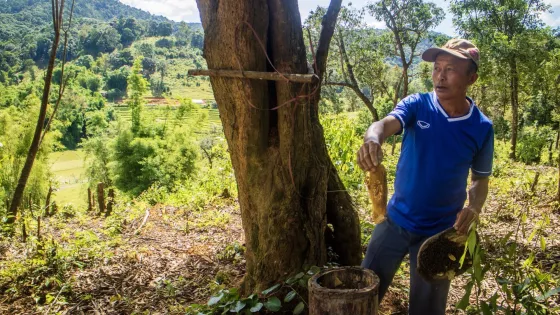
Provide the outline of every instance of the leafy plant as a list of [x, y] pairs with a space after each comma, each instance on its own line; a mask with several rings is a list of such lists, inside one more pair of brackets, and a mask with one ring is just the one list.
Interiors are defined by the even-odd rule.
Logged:
[[288, 306], [293, 314], [301, 314], [307, 307], [307, 301], [301, 293], [307, 290], [307, 284], [310, 278], [322, 270], [314, 266], [305, 272], [301, 272], [289, 278], [283, 282], [278, 283], [263, 291], [259, 295], [253, 294], [246, 298], [241, 298], [237, 289], [228, 289], [220, 290], [218, 293], [211, 297], [206, 305], [195, 304], [191, 305], [187, 308], [187, 314], [196, 314], [207, 315], [232, 313], [241, 314], [247, 314], [258, 313], [262, 310], [266, 310], [273, 313], [283, 311], [287, 311]]

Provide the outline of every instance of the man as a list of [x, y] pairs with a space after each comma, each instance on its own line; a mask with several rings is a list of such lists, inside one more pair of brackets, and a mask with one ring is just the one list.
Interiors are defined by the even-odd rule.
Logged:
[[[491, 174], [493, 153], [493, 129], [491, 121], [481, 113], [472, 100], [466, 96], [467, 90], [478, 78], [479, 53], [477, 47], [467, 40], [452, 39], [441, 48], [430, 48], [423, 53], [422, 59], [434, 63], [432, 75], [434, 92], [412, 95], [403, 99], [387, 117], [371, 125], [366, 133], [363, 145], [358, 152], [358, 165], [365, 171], [374, 171], [381, 162], [382, 156], [381, 145], [387, 137], [404, 132], [401, 154], [397, 167], [394, 194], [388, 204], [386, 220], [376, 226], [362, 266], [373, 270], [380, 277], [379, 300], [383, 298], [405, 255], [410, 254], [410, 272], [409, 315], [432, 315], [445, 314], [450, 281], [427, 282], [418, 275], [416, 268], [418, 251], [423, 242], [429, 237], [453, 226], [460, 233], [467, 233], [469, 226], [480, 214], [488, 192], [488, 178]], [[468, 194], [468, 203], [465, 207], [468, 171], [472, 171], [471, 184]]]

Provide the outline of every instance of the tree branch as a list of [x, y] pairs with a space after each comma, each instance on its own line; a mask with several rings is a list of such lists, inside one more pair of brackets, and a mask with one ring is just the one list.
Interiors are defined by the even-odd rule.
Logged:
[[329, 7], [322, 21], [322, 27], [317, 48], [315, 64], [313, 68], [318, 72], [316, 73], [322, 81], [322, 79], [326, 69], [327, 58], [331, 40], [334, 33], [339, 12], [340, 12], [342, 0], [331, 0]]
[[347, 82], [326, 82], [323, 84], [330, 86], [340, 86], [352, 88], [353, 86], [353, 85]]

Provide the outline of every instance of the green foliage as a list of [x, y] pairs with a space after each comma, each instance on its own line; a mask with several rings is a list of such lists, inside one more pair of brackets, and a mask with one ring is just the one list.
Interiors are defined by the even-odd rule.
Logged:
[[[4, 218], [6, 214], [6, 203], [10, 201], [14, 191], [24, 163], [27, 156], [27, 152], [32, 140], [36, 119], [30, 119], [30, 117], [37, 117], [40, 103], [38, 98], [35, 94], [31, 94], [21, 100], [21, 109], [13, 106], [4, 109], [0, 109], [0, 203], [0, 217]], [[24, 196], [35, 201], [43, 200], [47, 192], [51, 176], [48, 165], [48, 155], [51, 151], [53, 142], [59, 134], [53, 133], [46, 138], [46, 143], [40, 148], [25, 191]], [[2, 94], [1, 85], [0, 87], [0, 95]]]
[[124, 49], [117, 52], [115, 52], [109, 55], [109, 59], [108, 61], [112, 68], [114, 69], [118, 69], [124, 66], [132, 66], [134, 61], [134, 58], [131, 50], [129, 49]]
[[177, 181], [186, 180], [194, 171], [197, 154], [187, 132], [177, 129], [167, 133], [164, 138], [153, 138], [135, 137], [133, 133], [127, 130], [119, 130], [112, 149], [113, 154], [111, 168], [115, 184], [119, 189], [132, 195], [138, 195], [156, 182], [171, 189]]
[[540, 163], [543, 148], [553, 140], [554, 134], [551, 128], [547, 126], [540, 127], [534, 126], [527, 126], [522, 129], [519, 140], [517, 152], [519, 160], [527, 164]]
[[363, 183], [363, 173], [357, 164], [356, 158], [356, 154], [363, 141], [360, 136], [356, 134], [353, 122], [350, 118], [340, 115], [323, 118], [321, 123], [324, 129], [325, 137], [330, 156], [333, 161], [346, 188], [351, 189], [358, 189]]
[[155, 42], [155, 46], [159, 48], [171, 48], [174, 46], [174, 42], [170, 39], [168, 38], [164, 38], [160, 39]]
[[110, 53], [114, 51], [121, 40], [120, 35], [115, 29], [107, 25], [102, 24], [102, 25], [92, 28], [88, 31], [87, 35], [84, 39], [83, 46], [85, 51], [89, 54], [96, 56], [102, 53]]
[[84, 67], [87, 69], [91, 69], [91, 68], [94, 64], [95, 60], [94, 60], [93, 56], [89, 55], [85, 55], [80, 57], [75, 61], [75, 63], [76, 65]]
[[141, 64], [142, 60], [139, 57], [135, 62], [127, 81], [128, 85], [128, 97], [127, 105], [131, 108], [132, 114], [132, 130], [135, 134], [139, 131], [141, 126], [142, 112], [145, 103], [144, 99], [144, 95], [146, 92], [148, 83], [143, 77], [140, 73], [141, 69]]
[[238, 314], [248, 314], [259, 313], [265, 310], [273, 313], [280, 312], [285, 313], [300, 314], [308, 307], [307, 302], [307, 283], [311, 277], [321, 271], [321, 268], [314, 266], [293, 276], [282, 282], [274, 285], [258, 294], [253, 294], [246, 298], [242, 298], [236, 289], [223, 289], [219, 291], [211, 297], [206, 305], [195, 304], [191, 305], [187, 308], [187, 314], [205, 314], [209, 315], [233, 313]]
[[106, 88], [108, 91], [113, 90], [117, 90], [123, 93], [127, 91], [128, 87], [128, 78], [130, 74], [129, 70], [124, 67], [120, 69], [115, 71], [108, 74], [108, 76], [106, 84]]

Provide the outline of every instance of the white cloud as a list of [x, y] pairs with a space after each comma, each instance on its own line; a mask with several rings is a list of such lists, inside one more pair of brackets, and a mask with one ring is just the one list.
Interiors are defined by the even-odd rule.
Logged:
[[560, 0], [544, 0], [545, 3], [553, 6], [560, 6]]
[[382, 29], [386, 28], [386, 26], [385, 22], [381, 21], [373, 20], [369, 20], [371, 21], [367, 21], [367, 25], [370, 27], [376, 28], [378, 29]]
[[195, 0], [119, 0], [123, 3], [149, 12], [156, 15], [161, 15], [175, 21], [199, 22], [200, 20]]

